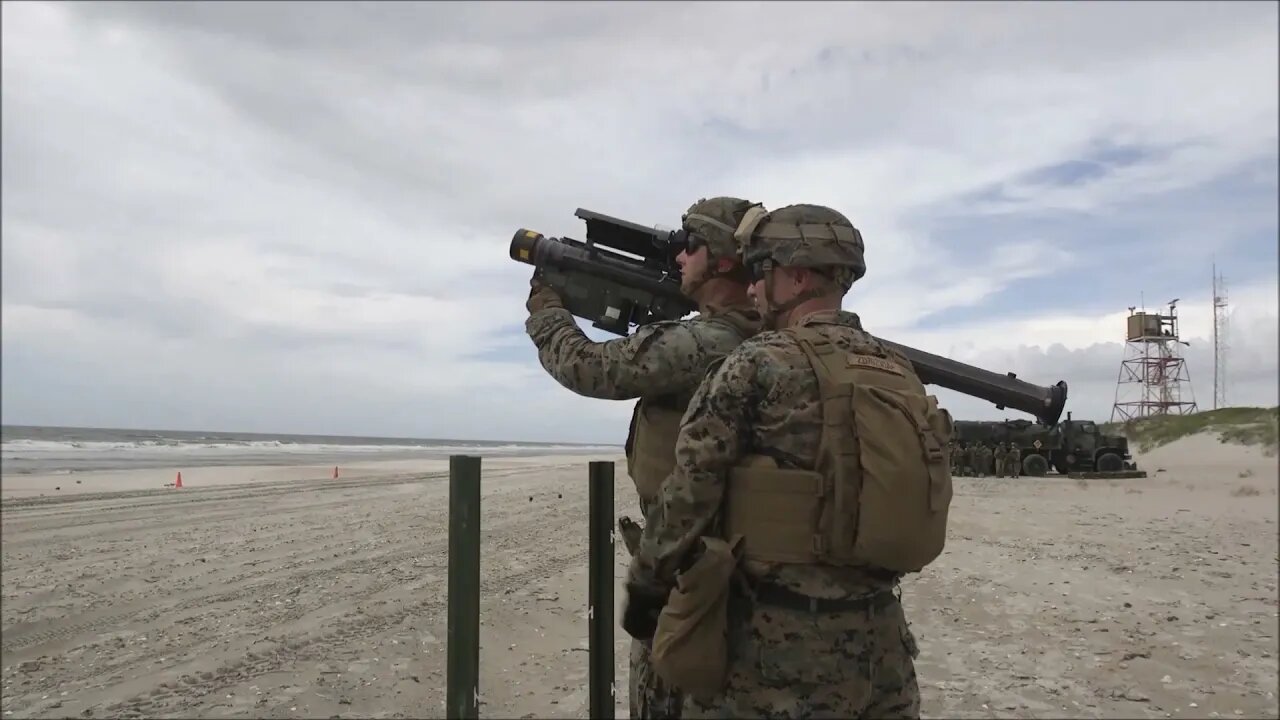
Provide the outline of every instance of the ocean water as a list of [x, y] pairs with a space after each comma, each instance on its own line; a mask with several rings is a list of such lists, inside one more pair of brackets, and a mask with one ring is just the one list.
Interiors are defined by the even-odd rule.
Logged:
[[187, 466], [326, 464], [365, 460], [395, 460], [446, 457], [455, 453], [488, 456], [612, 452], [619, 451], [621, 446], [365, 437], [54, 427], [4, 425], [0, 429], [0, 471], [4, 474], [69, 473], [85, 471]]

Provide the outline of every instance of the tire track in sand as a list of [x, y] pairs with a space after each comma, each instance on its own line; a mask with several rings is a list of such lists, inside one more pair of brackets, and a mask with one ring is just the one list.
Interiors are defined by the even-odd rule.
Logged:
[[[306, 551], [308, 556], [286, 562], [283, 566], [262, 561], [251, 570], [220, 579], [212, 577], [229, 570], [211, 563], [208, 570], [181, 578], [194, 581], [204, 579], [203, 586], [214, 585], [227, 590], [212, 596], [205, 596], [206, 589], [201, 587], [182, 594], [158, 593], [131, 601], [124, 610], [118, 603], [100, 612], [90, 612], [82, 621], [67, 625], [64, 619], [31, 623], [19, 623], [6, 627], [0, 639], [0, 650], [7, 654], [28, 648], [93, 632], [125, 622], [149, 610], [164, 612], [176, 606], [190, 606], [199, 607], [231, 601], [247, 592], [265, 593], [283, 586], [303, 584], [322, 574], [344, 573], [376, 561], [399, 562], [424, 553], [441, 552], [447, 548], [447, 540], [408, 549], [390, 556], [370, 556], [363, 554], [371, 548], [387, 543], [382, 535], [354, 546], [350, 540], [338, 540]], [[311, 570], [300, 577], [281, 572], [330, 560], [333, 549], [343, 549], [350, 560]], [[439, 525], [447, 508], [437, 507], [427, 519], [429, 525]], [[525, 474], [531, 470], [522, 468], [506, 472], [496, 471], [491, 474], [496, 477]], [[169, 602], [163, 606], [155, 608], [150, 600], [157, 596]], [[334, 485], [309, 489], [312, 493], [333, 490]], [[267, 578], [266, 584], [255, 584], [251, 579]], [[6, 563], [6, 573], [17, 573], [16, 569]], [[227, 512], [233, 517], [243, 511]], [[294, 530], [293, 535], [305, 534]], [[393, 484], [404, 484], [403, 479]], [[285, 528], [279, 534], [289, 533]]]
[[[326, 659], [334, 654], [331, 650], [383, 632], [413, 616], [432, 615], [447, 607], [446, 588], [434, 582], [431, 596], [384, 614], [347, 613], [330, 621], [338, 627], [326, 632], [302, 636], [277, 644], [270, 648], [250, 651], [242, 659], [224, 664], [211, 671], [184, 674], [175, 682], [166, 682], [104, 709], [108, 714], [126, 717], [152, 717], [185, 709], [198, 702], [200, 698], [228, 687], [303, 662]], [[489, 595], [522, 588], [535, 579], [544, 579], [572, 564], [585, 562], [589, 553], [585, 548], [568, 554], [542, 558], [520, 571], [481, 579], [481, 594]]]

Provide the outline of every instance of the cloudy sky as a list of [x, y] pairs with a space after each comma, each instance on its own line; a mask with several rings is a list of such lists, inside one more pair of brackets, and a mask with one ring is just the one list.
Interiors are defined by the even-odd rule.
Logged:
[[[529, 268], [509, 261], [506, 244], [517, 227], [582, 237], [574, 208], [586, 207], [648, 224], [676, 225], [682, 210], [699, 197], [731, 193], [776, 206], [797, 202], [827, 203], [849, 214], [867, 239], [869, 271], [845, 301], [876, 334], [1041, 384], [1067, 380], [1075, 417], [1109, 419], [1123, 350], [1125, 307], [1179, 299], [1192, 390], [1201, 407], [1212, 406], [1211, 261], [1227, 279], [1231, 306], [1228, 404], [1277, 404], [1277, 6], [1273, 3], [940, 4], [662, 3], [221, 4], [97, 3], [3, 4], [3, 421], [7, 423], [621, 443], [631, 404], [581, 399], [546, 377], [523, 330]], [[960, 418], [1018, 417], [944, 389], [939, 395]]]

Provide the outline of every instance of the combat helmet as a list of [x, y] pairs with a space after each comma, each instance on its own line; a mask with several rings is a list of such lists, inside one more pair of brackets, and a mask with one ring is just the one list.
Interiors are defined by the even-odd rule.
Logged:
[[783, 266], [812, 268], [829, 276], [846, 292], [866, 271], [864, 242], [860, 233], [843, 214], [829, 207], [810, 204], [794, 204], [767, 213], [763, 208], [752, 208], [739, 226], [736, 235], [742, 249], [744, 266], [763, 264], [765, 268]]
[[691, 205], [682, 217], [682, 227], [694, 251], [698, 246], [705, 245], [712, 260], [728, 259], [741, 263], [741, 252], [735, 233], [749, 210], [756, 208], [763, 210], [762, 204], [735, 197], [720, 196], [701, 199]]

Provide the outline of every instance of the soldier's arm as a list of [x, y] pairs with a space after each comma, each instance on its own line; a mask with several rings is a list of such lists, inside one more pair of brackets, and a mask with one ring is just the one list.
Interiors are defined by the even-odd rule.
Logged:
[[560, 308], [550, 308], [531, 314], [526, 323], [526, 331], [537, 348], [540, 363], [561, 385], [581, 395], [601, 399], [622, 400], [681, 391], [696, 386], [704, 375], [707, 353], [692, 330], [682, 322], [664, 322], [642, 327], [630, 336], [602, 342], [592, 342], [578, 326], [569, 312]]
[[672, 473], [662, 485], [660, 501], [653, 504], [638, 551], [632, 559], [630, 581], [662, 596], [675, 584], [675, 574], [699, 537], [707, 533], [721, 506], [727, 474], [746, 452], [749, 444], [749, 408], [754, 407], [756, 359], [748, 348], [740, 348], [709, 372], [708, 378], [698, 389], [684, 418], [676, 447], [677, 463]]

